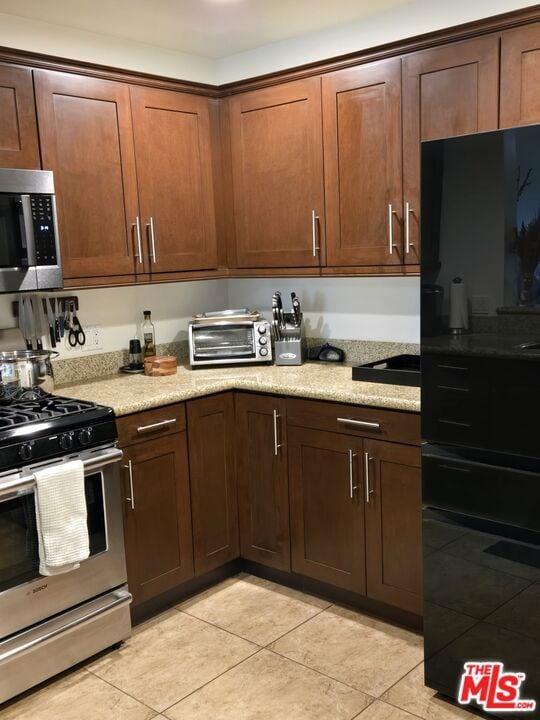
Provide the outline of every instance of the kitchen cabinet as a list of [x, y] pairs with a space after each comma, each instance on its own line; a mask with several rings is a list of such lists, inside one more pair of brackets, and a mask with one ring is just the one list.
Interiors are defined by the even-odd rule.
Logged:
[[286, 268], [319, 267], [324, 256], [324, 234], [325, 228], [324, 205], [322, 127], [321, 106], [321, 81], [318, 76], [232, 96], [229, 101], [233, 186], [234, 190], [234, 218], [236, 231], [233, 264], [239, 268]]
[[233, 393], [228, 393], [190, 401], [187, 406], [191, 499], [194, 551], [195, 574], [199, 575], [225, 564], [239, 555], [237, 501], [234, 444], [230, 440], [235, 421]]
[[40, 169], [40, 160], [32, 75], [32, 69], [0, 64], [0, 167], [5, 168]]
[[281, 570], [290, 571], [289, 500], [286, 437], [286, 403], [284, 399], [270, 396], [237, 393], [236, 398], [236, 443], [241, 557]]
[[498, 125], [499, 97], [499, 35], [490, 35], [410, 54], [403, 58], [403, 164], [404, 212], [402, 220], [404, 227], [404, 264], [418, 264], [420, 256], [420, 142], [440, 138], [496, 129]]
[[365, 534], [362, 467], [360, 462], [362, 442], [353, 437], [323, 431], [294, 427], [289, 427], [288, 431], [291, 515], [292, 553], [292, 567], [293, 571], [338, 587], [364, 594], [366, 589], [365, 568]]
[[140, 87], [130, 87], [140, 212], [143, 252], [140, 263], [153, 273], [209, 269], [217, 268], [217, 255], [208, 98], [179, 92]]
[[121, 83], [50, 71], [36, 70], [34, 74], [43, 168], [54, 171], [60, 238], [65, 279], [133, 275], [136, 269], [135, 221], [139, 214], [129, 94], [129, 88]]
[[189, 469], [184, 406], [177, 405], [119, 418], [117, 422], [120, 445], [124, 451], [123, 471], [124, 501], [124, 529], [129, 588], [134, 597], [134, 605], [146, 601], [180, 585], [194, 576], [192, 529], [190, 503]]
[[401, 59], [389, 59], [329, 73], [322, 78], [326, 220], [326, 254], [328, 266], [365, 266], [400, 265], [403, 260], [402, 235], [402, 147], [401, 124]]
[[366, 439], [363, 446], [363, 459], [365, 471], [365, 493], [367, 596], [385, 603], [421, 615], [422, 605], [421, 468], [420, 448]]
[[531, 25], [504, 31], [501, 38], [501, 80], [500, 123], [501, 127], [509, 127], [540, 122], [540, 94], [538, 90], [540, 83], [540, 22]]

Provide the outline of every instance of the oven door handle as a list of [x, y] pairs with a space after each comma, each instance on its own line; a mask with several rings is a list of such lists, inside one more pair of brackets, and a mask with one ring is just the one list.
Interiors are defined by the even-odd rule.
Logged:
[[[28, 493], [35, 487], [36, 481], [34, 474], [23, 476], [19, 474], [13, 480], [9, 480], [3, 483], [0, 488], [0, 501], [4, 501], [18, 497], [19, 495]], [[107, 465], [118, 462], [123, 458], [123, 451], [115, 447], [109, 450], [100, 452], [100, 453], [83, 461], [85, 475], [96, 471]]]

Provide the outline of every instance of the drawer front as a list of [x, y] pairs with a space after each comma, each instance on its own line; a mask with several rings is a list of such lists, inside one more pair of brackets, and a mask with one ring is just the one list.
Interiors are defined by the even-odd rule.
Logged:
[[121, 417], [117, 419], [117, 425], [119, 436], [119, 445], [123, 447], [155, 437], [160, 437], [182, 431], [186, 429], [185, 403], [179, 403]]
[[359, 437], [369, 437], [377, 439], [408, 444], [420, 445], [420, 415], [415, 413], [400, 412], [368, 407], [305, 400], [289, 399], [287, 403], [287, 425], [341, 433]]

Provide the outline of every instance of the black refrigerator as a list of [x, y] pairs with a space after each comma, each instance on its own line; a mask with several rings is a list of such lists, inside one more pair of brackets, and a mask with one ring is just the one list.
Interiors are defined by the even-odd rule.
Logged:
[[540, 125], [422, 143], [422, 263], [421, 278], [422, 430], [425, 671], [426, 685], [492, 718], [540, 718]]

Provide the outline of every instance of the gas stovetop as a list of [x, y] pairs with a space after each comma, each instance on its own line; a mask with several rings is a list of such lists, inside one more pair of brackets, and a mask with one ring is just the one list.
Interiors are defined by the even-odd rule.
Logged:
[[0, 472], [16, 466], [57, 456], [62, 456], [109, 442], [114, 442], [117, 436], [114, 413], [111, 408], [84, 401], [48, 394], [39, 389], [11, 389], [5, 385], [0, 385]]

